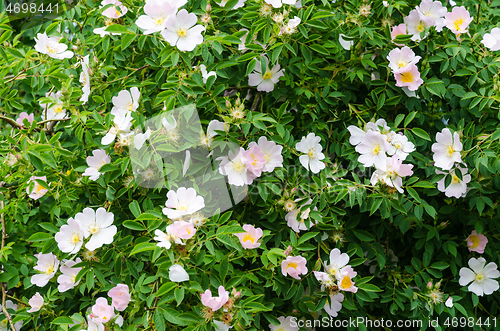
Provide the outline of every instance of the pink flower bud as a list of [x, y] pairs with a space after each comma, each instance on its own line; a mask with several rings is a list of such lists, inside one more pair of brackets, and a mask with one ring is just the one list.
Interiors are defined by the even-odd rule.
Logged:
[[289, 245], [285, 251], [284, 253], [287, 257], [288, 256], [290, 255], [292, 251], [292, 247]]
[[429, 289], [433, 288], [432, 287], [432, 283], [433, 282], [429, 281], [428, 286]]
[[211, 10], [211, 5], [209, 4], [207, 4], [206, 9], [207, 12], [210, 12]]

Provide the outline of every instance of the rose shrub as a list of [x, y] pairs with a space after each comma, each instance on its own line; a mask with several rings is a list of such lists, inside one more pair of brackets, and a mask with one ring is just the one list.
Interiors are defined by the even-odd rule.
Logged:
[[500, 261], [500, 144], [499, 19], [500, 1], [400, 1], [224, 0], [220, 2], [173, 0], [105, 0], [100, 3], [77, 0], [57, 17], [24, 29], [29, 19], [17, 20], [4, 2], [0, 8], [0, 207], [2, 227], [1, 266], [2, 303], [0, 330], [266, 330], [333, 329], [336, 321], [363, 318], [348, 330], [378, 329], [383, 318], [386, 327], [397, 330], [396, 320], [413, 320], [415, 328], [497, 330], [500, 300], [497, 265]]

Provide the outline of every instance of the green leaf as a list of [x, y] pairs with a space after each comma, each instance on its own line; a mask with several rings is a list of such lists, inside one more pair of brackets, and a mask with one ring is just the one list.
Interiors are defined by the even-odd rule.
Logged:
[[163, 296], [171, 291], [178, 286], [177, 285], [177, 284], [173, 282], [169, 282], [165, 284], [164, 284], [160, 287], [155, 295], [156, 297]]
[[108, 26], [105, 31], [107, 32], [116, 33], [128, 33], [128, 31], [126, 27], [118, 24], [114, 24], [109, 26]]
[[420, 128], [414, 128], [413, 127], [412, 132], [419, 137], [428, 141], [431, 141], [431, 139], [428, 133], [422, 129]]
[[58, 317], [51, 322], [51, 324], [63, 325], [64, 324], [74, 324], [74, 321], [70, 318], [66, 316], [62, 316]]
[[152, 250], [154, 250], [157, 246], [156, 244], [152, 243], [140, 243], [135, 246], [129, 256], [131, 256], [138, 253], [147, 251]]
[[141, 213], [141, 210], [139, 204], [136, 200], [134, 200], [129, 204], [129, 208], [132, 213], [134, 216], [134, 217], [138, 218]]
[[430, 268], [438, 269], [439, 270], [443, 270], [449, 267], [449, 265], [448, 263], [439, 261], [440, 262], [436, 262], [431, 265]]
[[361, 289], [368, 292], [381, 292], [382, 290], [378, 287], [376, 285], [370, 284], [363, 284], [359, 285], [356, 283], [357, 286]]
[[299, 245], [309, 240], [319, 234], [319, 232], [308, 232], [301, 236], [298, 241], [298, 245]]
[[323, 55], [330, 55], [330, 52], [324, 47], [318, 44], [313, 44], [308, 46], [310, 47], [310, 48], [319, 53]]
[[426, 188], [435, 188], [435, 185], [429, 182], [425, 181], [420, 181], [411, 186], [413, 187]]
[[53, 237], [53, 236], [47, 233], [43, 232], [39, 232], [30, 236], [27, 240], [28, 242], [33, 241], [31, 242], [46, 241], [54, 238]]
[[146, 229], [146, 227], [142, 224], [138, 222], [132, 220], [128, 220], [123, 222], [123, 226], [129, 229], [139, 231], [145, 231]]
[[121, 42], [121, 49], [122, 51], [126, 49], [135, 39], [137, 35], [133, 34], [127, 34], [123, 36]]
[[404, 127], [407, 127], [414, 118], [416, 114], [416, 112], [414, 111], [409, 114], [408, 115], [405, 120], [404, 123]]
[[360, 230], [354, 230], [353, 232], [356, 237], [362, 241], [367, 242], [372, 241], [376, 240], [375, 239], [372, 234], [364, 230], [358, 229]]

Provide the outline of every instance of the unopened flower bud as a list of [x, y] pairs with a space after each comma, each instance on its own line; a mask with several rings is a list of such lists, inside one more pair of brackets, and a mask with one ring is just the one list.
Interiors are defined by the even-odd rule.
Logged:
[[206, 12], [210, 12], [211, 10], [211, 5], [209, 4], [207, 4], [206, 8]]
[[288, 256], [292, 253], [292, 249], [294, 249], [289, 245], [285, 251], [284, 253], [287, 257]]

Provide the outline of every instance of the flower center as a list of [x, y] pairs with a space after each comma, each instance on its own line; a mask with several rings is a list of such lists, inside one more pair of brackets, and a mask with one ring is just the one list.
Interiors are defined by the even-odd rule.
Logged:
[[309, 158], [314, 159], [316, 158], [316, 154], [314, 149], [312, 147], [310, 150], [309, 148], [308, 154]]
[[257, 165], [257, 161], [258, 161], [254, 154], [252, 154], [250, 155], [253, 160], [253, 162], [251, 162], [252, 165], [256, 167]]
[[158, 16], [157, 16], [154, 21], [156, 25], [161, 26], [162, 26], [165, 20], [165, 16], [162, 14]]
[[233, 167], [235, 171], [239, 173], [244, 172], [242, 171], [246, 168], [245, 167], [242, 162], [235, 162], [237, 163], [233, 163]]
[[405, 83], [410, 83], [414, 81], [414, 77], [412, 73], [411, 72], [407, 72], [405, 73], [401, 73], [402, 82]]
[[297, 269], [298, 265], [296, 262], [290, 262], [289, 264], [288, 262], [288, 267], [286, 268], [292, 268]]
[[116, 15], [118, 16], [116, 17], [120, 17], [121, 14], [120, 11], [118, 11], [117, 7], [114, 7]]
[[460, 183], [460, 179], [454, 174], [452, 175], [452, 179], [451, 183], [453, 184], [457, 184]]
[[398, 142], [399, 143], [395, 143], [394, 146], [396, 149], [400, 150], [402, 147], [402, 145]]
[[94, 235], [92, 234], [97, 234], [101, 229], [101, 228], [97, 223], [93, 223], [95, 224], [89, 225], [88, 229], [91, 234]]
[[54, 266], [52, 265], [48, 265], [47, 270], [46, 268], [45, 274], [49, 275], [53, 273], [54, 269]]
[[75, 283], [76, 279], [76, 275], [73, 275], [70, 279], [71, 282], [74, 283]]
[[177, 33], [180, 39], [181, 38], [187, 37], [187, 30], [182, 28], [179, 28], [177, 31]]
[[480, 240], [478, 236], [476, 235], [472, 235], [468, 238], [472, 241], [473, 245], [469, 247], [473, 248], [477, 248], [479, 246], [480, 242]]
[[263, 79], [271, 79], [272, 75], [273, 75], [271, 71], [265, 71], [267, 72], [263, 75]]
[[454, 152], [453, 145], [451, 143], [446, 146], [446, 148], [445, 153], [448, 158], [451, 158]]
[[60, 113], [64, 110], [63, 109], [62, 105], [57, 104], [59, 105], [54, 106], [54, 110], [56, 114]]
[[476, 279], [480, 284], [483, 280], [484, 276], [481, 274], [477, 274], [476, 277]]
[[51, 54], [56, 54], [57, 52], [57, 47], [55, 47], [51, 45], [46, 45], [46, 47], [47, 51]]
[[250, 241], [253, 245], [255, 242], [255, 237], [248, 233], [246, 233], [243, 237], [243, 242], [248, 241]]
[[376, 143], [378, 144], [374, 144], [372, 149], [372, 153], [375, 155], [378, 155], [380, 153], [381, 149], [381, 148], [380, 144]]
[[400, 61], [397, 61], [398, 68], [406, 67], [408, 64], [408, 62], [402, 60], [398, 60]]
[[188, 205], [186, 204], [178, 204], [176, 209], [180, 211], [187, 211], [188, 209]]
[[133, 111], [133, 104], [134, 103], [130, 102], [126, 104], [125, 107], [127, 110], [132, 111]]
[[41, 194], [41, 191], [45, 189], [45, 188], [37, 183], [36, 182], [36, 187], [35, 189], [36, 193]]
[[453, 21], [454, 26], [456, 31], [460, 30], [461, 25], [464, 23], [464, 19], [463, 18], [459, 18]]
[[353, 285], [351, 280], [349, 276], [344, 276], [341, 282], [341, 287], [347, 289], [352, 287], [352, 285]]
[[80, 237], [78, 233], [74, 232], [73, 231], [70, 241], [70, 243], [74, 245], [78, 243], [80, 241]]
[[418, 32], [422, 32], [425, 31], [425, 27], [421, 21], [416, 28], [416, 29]]

